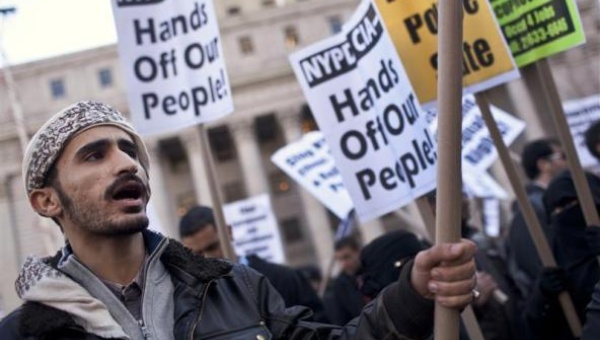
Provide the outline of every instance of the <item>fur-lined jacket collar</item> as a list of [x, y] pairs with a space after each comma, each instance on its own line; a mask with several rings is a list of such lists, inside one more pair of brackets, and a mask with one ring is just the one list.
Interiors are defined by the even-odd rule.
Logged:
[[[28, 258], [22, 269], [16, 284], [18, 294], [25, 302], [21, 309], [19, 321], [19, 329], [21, 334], [25, 336], [39, 336], [67, 329], [77, 330], [96, 335], [103, 338], [129, 339], [120, 326], [111, 316], [103, 303], [93, 297], [82, 287], [65, 274], [58, 270], [58, 264], [65, 255], [64, 250], [52, 257], [44, 258]], [[222, 260], [206, 258], [196, 255], [176, 241], [146, 230], [144, 236], [149, 251], [162, 251], [161, 260], [172, 276], [192, 287], [226, 275], [231, 271], [232, 264]], [[158, 247], [158, 243], [164, 243], [163, 247]]]

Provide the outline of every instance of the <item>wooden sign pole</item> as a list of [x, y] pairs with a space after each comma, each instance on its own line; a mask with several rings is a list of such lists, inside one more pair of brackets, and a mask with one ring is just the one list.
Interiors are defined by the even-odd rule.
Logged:
[[[463, 3], [459, 0], [443, 0], [439, 2], [438, 53], [438, 155], [437, 181], [438, 185], [436, 207], [436, 244], [459, 242], [461, 238], [460, 232], [461, 214], [461, 154], [462, 110], [462, 41]], [[436, 304], [435, 310], [434, 335], [435, 340], [459, 340], [459, 311]]]
[[591, 191], [576, 151], [559, 95], [550, 68], [546, 59], [543, 59], [535, 63], [537, 73], [541, 83], [546, 98], [550, 108], [552, 118], [560, 140], [562, 147], [565, 151], [569, 167], [586, 221], [589, 226], [600, 226], [600, 220], [595, 205]]
[[[557, 264], [533, 207], [522, 184], [519, 179], [516, 169], [510, 157], [510, 155], [495, 121], [491, 113], [490, 106], [485, 94], [481, 93], [476, 95], [476, 100], [500, 158], [517, 199], [520, 208], [529, 231], [542, 263], [546, 267], [557, 267]], [[580, 337], [582, 332], [581, 323], [576, 313], [572, 300], [567, 292], [562, 292], [558, 297], [572, 333], [576, 338]]]
[[205, 169], [208, 179], [209, 187], [213, 203], [213, 209], [215, 217], [216, 226], [221, 247], [226, 258], [233, 261], [237, 260], [232, 244], [230, 236], [223, 212], [222, 208], [223, 202], [219, 187], [218, 186], [218, 180], [214, 163], [214, 159], [210, 148], [207, 134], [203, 124], [199, 124], [198, 127], [198, 132], [200, 135], [202, 157], [204, 158]]
[[[465, 327], [468, 336], [470, 340], [484, 340], [484, 337], [473, 310], [470, 305], [465, 308], [461, 314], [461, 319]], [[433, 236], [429, 238], [429, 242], [436, 242], [433, 238], [435, 235], [435, 217], [429, 203], [425, 197], [420, 197], [416, 199], [417, 207], [425, 225], [426, 230]]]

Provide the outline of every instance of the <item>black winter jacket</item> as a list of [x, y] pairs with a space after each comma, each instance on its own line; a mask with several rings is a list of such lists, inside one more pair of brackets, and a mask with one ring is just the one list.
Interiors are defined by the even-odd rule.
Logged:
[[[419, 296], [410, 285], [411, 263], [406, 264], [399, 281], [389, 286], [370, 304], [365, 307], [360, 317], [343, 327], [315, 323], [304, 321], [312, 312], [307, 308], [298, 306], [286, 309], [280, 296], [263, 276], [248, 267], [219, 260], [201, 257], [193, 254], [176, 241], [170, 241], [160, 259], [169, 272], [175, 288], [174, 298], [174, 339], [195, 339], [235, 340], [248, 339], [424, 339], [431, 335], [434, 303]], [[103, 338], [85, 332], [68, 313], [36, 302], [27, 302], [0, 322], [0, 340], [22, 339], [33, 340], [65, 339], [70, 340], [102, 340]], [[46, 261], [55, 268], [60, 254]]]
[[319, 322], [329, 322], [325, 312], [323, 304], [321, 300], [306, 278], [297, 270], [278, 264], [269, 262], [255, 255], [251, 255], [247, 257], [248, 266], [265, 276], [283, 299], [286, 308], [298, 305], [309, 307], [313, 313], [312, 320]]

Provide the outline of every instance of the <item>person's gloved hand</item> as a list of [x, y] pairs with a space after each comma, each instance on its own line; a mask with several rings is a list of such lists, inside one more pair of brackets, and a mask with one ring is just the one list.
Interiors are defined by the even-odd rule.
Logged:
[[539, 287], [542, 293], [546, 296], [557, 296], [561, 292], [566, 290], [566, 277], [565, 272], [562, 268], [552, 267], [544, 267], [541, 272], [538, 280]]
[[586, 231], [586, 239], [589, 247], [591, 251], [594, 255], [600, 256], [600, 227], [598, 226], [593, 226], [593, 225], [587, 227], [585, 233]]

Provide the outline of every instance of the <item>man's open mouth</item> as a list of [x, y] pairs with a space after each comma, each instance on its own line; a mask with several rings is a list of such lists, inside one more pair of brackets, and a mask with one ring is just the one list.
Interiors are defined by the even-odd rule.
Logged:
[[118, 187], [113, 191], [112, 200], [135, 200], [142, 199], [145, 195], [145, 191], [143, 185], [135, 181], [130, 181]]

